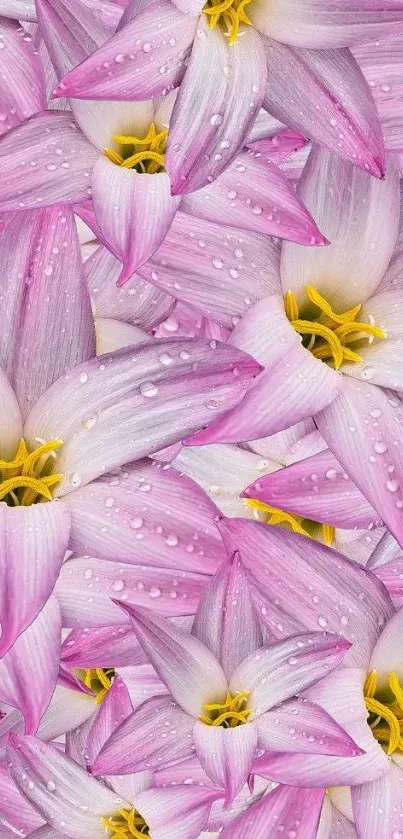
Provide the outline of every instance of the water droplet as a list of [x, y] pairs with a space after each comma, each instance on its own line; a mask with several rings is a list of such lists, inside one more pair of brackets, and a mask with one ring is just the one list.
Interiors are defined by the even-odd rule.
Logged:
[[88, 381], [88, 375], [86, 372], [82, 372], [79, 377], [79, 379], [80, 383], [84, 384], [85, 383]]
[[210, 119], [211, 125], [216, 126], [218, 126], [222, 124], [223, 120], [223, 115], [219, 113], [214, 113]]
[[139, 390], [141, 394], [145, 397], [150, 398], [155, 396], [158, 392], [158, 388], [152, 381], [148, 381], [140, 384]]
[[149, 594], [151, 598], [157, 598], [161, 596], [161, 590], [160, 588], [156, 586], [152, 586], [150, 589]]
[[133, 529], [139, 529], [143, 526], [144, 522], [142, 518], [140, 517], [134, 517], [131, 521], [129, 526]]
[[113, 590], [117, 592], [122, 591], [125, 585], [125, 584], [123, 580], [116, 580], [113, 584], [112, 586]]
[[324, 628], [328, 625], [328, 621], [325, 616], [321, 615], [319, 615], [317, 621], [319, 626], [323, 628]]

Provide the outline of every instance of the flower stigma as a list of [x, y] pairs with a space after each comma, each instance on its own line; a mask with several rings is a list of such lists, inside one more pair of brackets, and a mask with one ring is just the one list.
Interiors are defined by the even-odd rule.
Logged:
[[24, 439], [21, 439], [16, 453], [12, 461], [0, 460], [0, 501], [4, 502], [9, 506], [27, 506], [40, 502], [52, 500], [52, 490], [61, 479], [63, 474], [53, 473], [53, 469], [57, 450], [64, 444], [59, 439], [48, 442], [38, 440], [41, 444], [30, 453]]
[[154, 122], [152, 122], [145, 137], [141, 138], [133, 135], [123, 135], [117, 134], [113, 136], [113, 141], [120, 146], [120, 151], [106, 147], [104, 151], [109, 160], [122, 168], [133, 169], [142, 174], [156, 174], [165, 170], [165, 153], [167, 142], [168, 128], [158, 132]]
[[[387, 338], [384, 330], [371, 323], [356, 321], [357, 316], [362, 308], [360, 304], [341, 313], [336, 313], [330, 304], [312, 285], [307, 285], [306, 290], [308, 299], [320, 312], [310, 319], [301, 319], [297, 300], [293, 291], [289, 290], [284, 297], [286, 315], [294, 329], [303, 337], [303, 344], [315, 357], [324, 361], [338, 370], [344, 362], [359, 363], [362, 359], [357, 350], [365, 341], [372, 343], [375, 338], [382, 339]], [[356, 345], [351, 349], [350, 344]]]
[[112, 668], [93, 668], [91, 669], [77, 669], [76, 672], [77, 677], [86, 687], [92, 691], [95, 696], [95, 700], [96, 704], [101, 704], [110, 690], [112, 686], [115, 674], [115, 670]]
[[266, 523], [272, 526], [279, 526], [288, 529], [312, 539], [320, 538], [330, 548], [335, 542], [335, 527], [331, 525], [324, 523], [315, 522], [297, 515], [279, 509], [260, 501], [259, 499], [243, 499], [246, 505], [267, 515], [265, 519]]
[[364, 685], [364, 699], [369, 714], [368, 723], [374, 736], [388, 755], [392, 754], [397, 751], [403, 752], [403, 690], [397, 672], [390, 672], [388, 679], [388, 687], [379, 689], [377, 671], [373, 670], [368, 675]]
[[138, 839], [143, 839], [144, 836], [150, 837], [148, 825], [136, 809], [120, 809], [118, 813], [106, 818], [102, 818], [102, 822], [104, 826], [109, 831], [109, 839]]
[[208, 19], [210, 29], [214, 29], [217, 25], [224, 29], [224, 33], [228, 40], [229, 45], [234, 45], [240, 33], [239, 29], [241, 24], [251, 25], [252, 22], [246, 13], [245, 8], [252, 0], [220, 0], [207, 0], [203, 10]]
[[225, 728], [233, 728], [248, 722], [248, 718], [251, 713], [251, 709], [247, 708], [247, 702], [250, 691], [244, 691], [233, 695], [228, 691], [224, 703], [217, 703], [207, 704], [203, 706], [203, 710], [208, 712], [207, 715], [203, 714], [199, 716], [199, 720], [210, 726], [218, 727], [221, 726]]

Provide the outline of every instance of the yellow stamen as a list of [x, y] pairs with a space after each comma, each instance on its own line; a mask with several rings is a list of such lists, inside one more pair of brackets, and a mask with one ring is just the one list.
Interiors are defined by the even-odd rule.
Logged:
[[142, 138], [132, 135], [117, 134], [113, 136], [113, 141], [122, 147], [120, 152], [110, 148], [104, 148], [106, 156], [114, 163], [124, 168], [133, 169], [141, 173], [154, 174], [164, 170], [165, 162], [165, 152], [168, 134], [168, 129], [164, 129], [158, 133], [154, 123], [151, 123], [146, 135]]
[[249, 691], [243, 691], [233, 696], [228, 691], [224, 703], [211, 703], [203, 706], [203, 710], [209, 712], [209, 716], [203, 714], [199, 716], [199, 720], [210, 726], [217, 727], [222, 726], [226, 728], [232, 728], [247, 722], [249, 717], [252, 712], [250, 708], [245, 707], [249, 696]]
[[94, 693], [96, 704], [101, 704], [107, 694], [112, 686], [115, 673], [113, 668], [93, 668], [89, 669], [78, 669], [76, 672], [78, 679], [90, 690]]
[[299, 318], [299, 308], [295, 294], [290, 289], [286, 294], [284, 300], [285, 310], [287, 317], [296, 331], [303, 336], [310, 336], [304, 346], [317, 358], [330, 363], [338, 370], [344, 362], [357, 363], [363, 361], [359, 353], [345, 346], [346, 344], [367, 341], [371, 343], [375, 338], [383, 340], [386, 336], [385, 331], [372, 323], [364, 323], [355, 320], [361, 309], [360, 303], [345, 312], [338, 313], [334, 311], [331, 305], [311, 284], [305, 288], [308, 299], [319, 311], [319, 316], [310, 320]]
[[[395, 698], [391, 701], [387, 701], [387, 689], [377, 690], [377, 671], [371, 671], [368, 675], [364, 685], [364, 698], [366, 706], [370, 714], [368, 722], [374, 736], [379, 742], [387, 747], [387, 753], [391, 754], [396, 751], [403, 751], [403, 690], [398, 676], [394, 671], [389, 674], [388, 682], [390, 693]], [[379, 724], [384, 719], [388, 727]]]
[[149, 827], [141, 815], [134, 809], [120, 809], [117, 813], [109, 817], [102, 818], [102, 823], [110, 833], [109, 835], [110, 839], [144, 839], [145, 836], [149, 838]]
[[56, 452], [62, 445], [62, 441], [56, 440], [44, 443], [29, 454], [25, 440], [21, 439], [15, 457], [10, 461], [0, 460], [0, 501], [4, 501], [11, 506], [27, 506], [40, 501], [53, 499], [51, 489], [61, 480], [62, 475], [58, 473], [52, 473]]
[[213, 28], [218, 25], [226, 30], [224, 34], [228, 39], [228, 43], [231, 45], [235, 44], [239, 35], [240, 24], [251, 25], [252, 22], [245, 11], [245, 6], [249, 4], [252, 0], [221, 0], [221, 2], [216, 2], [216, 0], [207, 0], [203, 10], [209, 21], [209, 27]]
[[[267, 523], [273, 526], [277, 525], [290, 528], [294, 532], [305, 536], [309, 538], [314, 538], [307, 528], [313, 525], [321, 527], [323, 540], [326, 545], [331, 546], [335, 543], [335, 527], [324, 523], [314, 522], [286, 511], [274, 507], [256, 499], [243, 499], [246, 505], [264, 513], [268, 514]], [[302, 523], [305, 522], [306, 526]]]
[[331, 547], [335, 541], [335, 527], [328, 524], [322, 523], [322, 531], [324, 542], [327, 546]]

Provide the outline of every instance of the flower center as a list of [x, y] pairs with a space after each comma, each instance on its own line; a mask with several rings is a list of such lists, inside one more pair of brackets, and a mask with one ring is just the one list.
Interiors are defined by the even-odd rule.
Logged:
[[267, 514], [266, 523], [271, 525], [284, 527], [312, 539], [316, 538], [316, 534], [321, 535], [324, 543], [331, 548], [335, 541], [335, 527], [325, 523], [315, 522], [285, 511], [278, 509], [256, 499], [249, 499], [243, 499], [247, 505], [257, 510]]
[[120, 151], [110, 148], [105, 148], [105, 154], [113, 163], [124, 168], [133, 169], [140, 173], [153, 174], [164, 171], [165, 163], [165, 153], [167, 142], [168, 128], [158, 132], [154, 123], [151, 123], [146, 136], [142, 138], [130, 135], [113, 135], [113, 141], [120, 146]]
[[224, 703], [216, 703], [204, 705], [203, 710], [207, 712], [207, 715], [202, 714], [199, 718], [199, 720], [210, 726], [216, 727], [221, 726], [225, 728], [232, 728], [246, 723], [251, 713], [251, 709], [247, 708], [247, 701], [249, 694], [249, 690], [233, 695], [228, 691]]
[[389, 755], [396, 751], [403, 752], [403, 690], [399, 678], [395, 672], [390, 673], [388, 679], [388, 687], [381, 689], [377, 689], [377, 673], [374, 669], [368, 675], [364, 687], [364, 697], [366, 706], [369, 712], [368, 723], [374, 736]]
[[148, 825], [136, 809], [120, 809], [118, 813], [106, 818], [102, 818], [103, 825], [110, 831], [109, 836], [110, 839], [123, 839], [127, 838], [144, 839], [144, 836], [150, 836]]
[[382, 339], [386, 337], [385, 331], [371, 323], [365, 323], [355, 320], [361, 309], [361, 305], [357, 305], [349, 310], [341, 313], [335, 313], [328, 301], [311, 285], [307, 285], [306, 292], [309, 300], [318, 311], [313, 318], [301, 319], [298, 305], [294, 292], [288, 291], [285, 297], [285, 311], [288, 319], [296, 331], [303, 336], [303, 344], [315, 357], [324, 361], [338, 370], [344, 362], [361, 362], [362, 358], [356, 350], [366, 341], [371, 344], [375, 338]]
[[101, 704], [104, 699], [111, 688], [115, 674], [115, 670], [112, 668], [101, 669], [103, 668], [95, 668], [93, 669], [80, 669], [76, 670], [77, 677], [82, 683], [94, 693], [96, 704]]
[[0, 460], [0, 500], [11, 506], [26, 506], [46, 500], [52, 500], [52, 494], [51, 490], [61, 480], [62, 474], [53, 474], [53, 469], [57, 451], [63, 443], [59, 439], [48, 442], [38, 441], [42, 444], [33, 451], [29, 453], [25, 440], [21, 439], [14, 459], [10, 461]]
[[230, 45], [235, 44], [240, 33], [239, 30], [241, 24], [251, 25], [252, 23], [245, 11], [245, 8], [252, 0], [207, 0], [203, 10], [204, 13], [208, 18], [210, 29], [218, 25], [223, 29]]

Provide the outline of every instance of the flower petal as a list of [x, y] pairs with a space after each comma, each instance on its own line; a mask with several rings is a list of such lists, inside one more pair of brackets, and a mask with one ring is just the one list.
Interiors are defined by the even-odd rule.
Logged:
[[[2, 111], [1, 132], [2, 134], [32, 115], [46, 108], [45, 83], [43, 71], [38, 54], [26, 32], [17, 21], [11, 21], [2, 17], [0, 27], [1, 40], [3, 45], [0, 55], [0, 94]], [[0, 4], [0, 15], [2, 13]]]
[[349, 50], [299, 50], [269, 39], [266, 43], [267, 48], [268, 74], [270, 79], [263, 105], [277, 119], [352, 163], [378, 177], [385, 173], [385, 152], [381, 128], [374, 100], [361, 70]]
[[101, 818], [117, 811], [123, 802], [111, 791], [94, 779], [85, 771], [55, 748], [34, 737], [21, 737], [11, 734], [9, 750], [10, 771], [17, 786], [23, 794], [41, 813], [53, 827], [63, 831], [67, 827], [70, 839], [103, 839], [105, 832]]
[[250, 772], [258, 741], [258, 734], [256, 725], [252, 723], [238, 726], [234, 728], [214, 727], [199, 721], [194, 726], [193, 735], [197, 754], [202, 766], [214, 784], [224, 789], [226, 794], [225, 806], [231, 804], [237, 794], [246, 782]]
[[262, 39], [252, 28], [246, 29], [234, 45], [229, 44], [218, 27], [210, 29], [206, 20], [201, 16], [188, 67], [172, 112], [166, 156], [166, 169], [170, 176], [173, 194], [180, 194], [193, 191], [202, 187], [216, 178], [224, 170], [243, 145], [262, 103], [267, 83], [266, 58]]
[[[1, 560], [0, 612], [2, 631], [0, 643], [0, 656], [5, 654], [15, 642], [18, 637], [32, 622], [41, 610], [49, 597], [56, 581], [68, 544], [70, 525], [70, 517], [65, 505], [53, 502], [25, 507], [9, 507], [5, 504], [0, 504]], [[21, 645], [25, 649], [25, 641]]]
[[299, 839], [314, 839], [319, 822], [324, 794], [324, 790], [295, 789], [292, 787], [280, 786], [269, 794], [265, 795], [248, 810], [235, 818], [224, 830], [220, 835], [220, 839], [242, 839], [250, 835], [257, 839], [265, 839], [269, 836], [275, 837], [279, 826], [283, 828], [286, 835]]
[[[306, 303], [305, 286], [311, 284], [330, 301], [333, 307], [343, 311], [356, 304], [365, 302], [380, 282], [392, 255], [397, 235], [400, 202], [399, 177], [393, 162], [389, 163], [385, 180], [375, 179], [333, 154], [314, 147], [310, 155], [300, 183], [299, 194], [314, 217], [321, 230], [332, 243], [326, 248], [304, 248], [292, 243], [284, 243], [281, 263], [282, 285], [284, 291], [293, 290], [299, 300]], [[379, 221], [380, 211], [385, 222], [381, 232]]]
[[403, 771], [391, 761], [389, 773], [380, 778], [352, 788], [353, 811], [359, 837], [364, 836], [368, 839], [399, 839], [399, 835], [402, 824], [403, 812], [401, 791], [403, 782]]
[[66, 75], [55, 90], [55, 95], [86, 99], [143, 100], [161, 95], [180, 85], [196, 27], [196, 17], [182, 14], [169, 0], [159, 0], [149, 4], [115, 34], [93, 55]]
[[94, 697], [80, 690], [68, 688], [59, 682], [56, 686], [50, 703], [41, 720], [38, 730], [38, 737], [48, 741], [57, 739], [72, 730], [83, 725], [95, 712], [97, 707], [95, 704]]
[[322, 676], [330, 672], [342, 662], [345, 654], [351, 645], [345, 639], [327, 632], [303, 633], [257, 650], [253, 652], [238, 665], [230, 680], [229, 690], [233, 693], [249, 690], [248, 705], [253, 711], [254, 716], [258, 717], [266, 711], [292, 697], [316, 682]]
[[128, 690], [126, 686], [118, 674], [115, 674], [113, 681], [112, 686], [105, 697], [95, 717], [89, 730], [85, 745], [88, 756], [88, 763], [92, 764], [105, 744], [118, 728], [129, 716], [133, 710]]
[[376, 670], [381, 688], [383, 686], [388, 686], [388, 676], [390, 672], [397, 672], [399, 678], [403, 678], [403, 655], [400, 640], [403, 622], [403, 611], [401, 608], [385, 626], [373, 650], [369, 666], [369, 671]]
[[396, 539], [402, 544], [403, 540], [403, 518], [401, 509], [403, 505], [403, 473], [399, 450], [402, 438], [401, 413], [401, 405], [397, 398], [392, 398], [376, 386], [344, 377], [343, 391], [334, 403], [315, 416], [318, 427], [327, 443], [341, 464], [379, 514]]
[[347, 756], [355, 756], [361, 752], [352, 739], [344, 730], [323, 708], [303, 697], [290, 700], [273, 709], [262, 714], [256, 721], [258, 732], [258, 748], [267, 751], [313, 754], [311, 753]]
[[[0, 661], [0, 699], [23, 713], [25, 720], [25, 730], [27, 734], [35, 733], [42, 717], [49, 703], [56, 684], [59, 669], [61, 624], [59, 607], [56, 598], [52, 597], [32, 623], [19, 637], [13, 646]], [[35, 672], [35, 690], [32, 689], [32, 672]]]
[[[15, 839], [16, 835], [18, 836], [17, 829], [23, 836], [28, 830], [31, 835], [31, 829], [38, 827], [44, 824], [44, 820], [20, 792], [10, 775], [6, 763], [0, 763], [0, 789], [1, 793], [0, 816], [1, 821], [0, 828], [0, 839]], [[8, 832], [4, 826], [4, 822], [12, 826], [13, 830]]]
[[139, 641], [158, 674], [167, 686], [178, 705], [189, 714], [196, 717], [201, 714], [203, 705], [226, 698], [227, 681], [219, 663], [211, 652], [200, 641], [176, 628], [171, 622], [166, 621], [145, 609], [127, 607], [121, 603], [128, 613], [132, 621]]
[[72, 630], [62, 645], [61, 661], [69, 667], [75, 668], [122, 667], [139, 664], [146, 660], [142, 649], [138, 643], [131, 625], [117, 628], [113, 626], [105, 626], [95, 629], [78, 629]]
[[140, 174], [136, 171], [117, 166], [103, 155], [97, 162], [94, 168], [92, 182], [93, 202], [97, 221], [106, 242], [123, 263], [123, 268], [118, 280], [119, 286], [130, 279], [136, 270], [149, 259], [165, 238], [180, 202], [179, 198], [172, 197], [170, 191], [170, 183], [168, 175], [162, 172], [155, 174]]
[[228, 561], [215, 574], [202, 596], [192, 627], [192, 634], [211, 650], [221, 664], [228, 680], [236, 668], [250, 653], [262, 646], [263, 638], [259, 620], [252, 601], [244, 570], [237, 555]]
[[128, 774], [151, 768], [157, 769], [170, 763], [190, 756], [194, 750], [192, 733], [195, 719], [183, 711], [174, 704], [171, 697], [155, 697], [146, 701], [119, 726], [109, 737], [92, 763], [92, 772], [96, 775]]
[[353, 645], [345, 658], [345, 662], [358, 662], [360, 666], [366, 667], [380, 630], [393, 613], [393, 608], [385, 590], [375, 577], [337, 553], [313, 540], [307, 541], [305, 537], [264, 524], [243, 519], [227, 519], [220, 522], [220, 530], [228, 552], [239, 551], [262, 619], [275, 638], [295, 634], [306, 629], [315, 630], [323, 628], [347, 638]]
[[139, 810], [149, 825], [152, 839], [175, 839], [179, 836], [183, 839], [198, 839], [201, 832], [207, 826], [210, 809], [213, 801], [223, 796], [221, 791], [196, 786], [181, 786], [170, 789], [150, 789], [140, 793], [136, 800]]
[[187, 212], [218, 223], [298, 242], [302, 244], [325, 244], [326, 241], [287, 178], [268, 156], [251, 148], [238, 154], [234, 162], [211, 184], [185, 197], [181, 206]]
[[[2, 409], [0, 413], [0, 455], [2, 459], [11, 460], [15, 455], [20, 440], [22, 436], [22, 419], [20, 410], [17, 399], [6, 375], [0, 366], [0, 394]], [[7, 352], [1, 341], [1, 353]]]
[[52, 111], [45, 111], [32, 117], [0, 138], [0, 208], [6, 210], [36, 209], [56, 204], [69, 204], [88, 198], [91, 170], [99, 154], [78, 129], [72, 118], [71, 114]]
[[326, 450], [272, 473], [259, 478], [242, 493], [243, 497], [258, 499], [272, 506], [318, 522], [325, 522], [340, 528], [362, 528], [380, 526], [382, 522], [376, 512], [340, 465], [330, 450]]
[[[237, 403], [260, 368], [252, 358], [228, 345], [199, 340], [179, 339], [158, 339], [133, 348], [126, 348], [90, 361], [76, 368], [57, 381], [36, 404], [30, 414], [25, 429], [26, 439], [34, 441], [38, 436], [44, 439], [61, 439], [65, 442], [56, 466], [64, 476], [56, 491], [56, 495], [62, 495], [119, 466], [171, 445], [214, 419], [223, 408]], [[168, 354], [172, 359], [171, 365], [163, 364]]]
[[[196, 483], [168, 466], [144, 461], [129, 467], [117, 480], [115, 476], [106, 476], [71, 494], [66, 498], [71, 514], [72, 527], [69, 546], [76, 553], [135, 565], [177, 569], [203, 574], [213, 574], [226, 556], [214, 521], [219, 511]], [[143, 490], [146, 484], [150, 486], [149, 494]]]
[[36, 18], [35, 9], [35, 4], [34, 0], [0, 0], [0, 13], [2, 16], [17, 20], [35, 22]]

